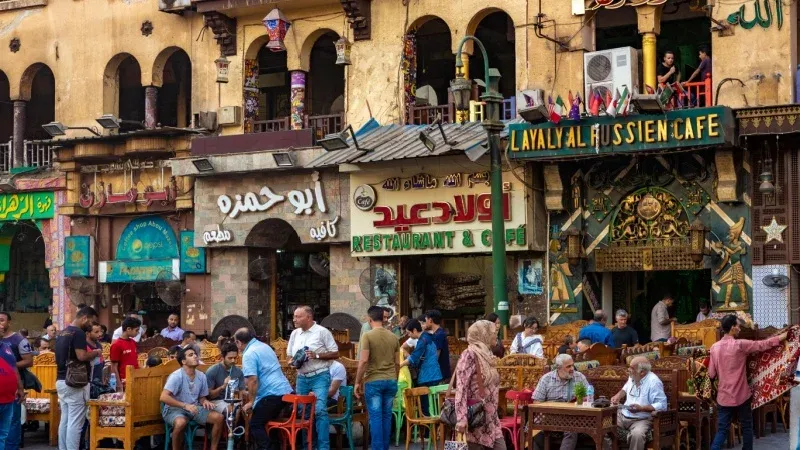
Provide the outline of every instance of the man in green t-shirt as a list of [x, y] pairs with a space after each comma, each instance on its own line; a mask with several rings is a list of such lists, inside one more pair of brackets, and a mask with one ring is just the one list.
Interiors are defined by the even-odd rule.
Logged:
[[397, 384], [399, 339], [388, 329], [384, 328], [383, 316], [385, 309], [378, 306], [371, 306], [368, 311], [371, 330], [365, 333], [361, 338], [361, 348], [360, 359], [354, 389], [356, 397], [360, 397], [363, 391], [369, 415], [371, 435], [371, 449], [376, 450], [388, 450], [391, 435], [392, 413], [393, 401], [397, 393]]

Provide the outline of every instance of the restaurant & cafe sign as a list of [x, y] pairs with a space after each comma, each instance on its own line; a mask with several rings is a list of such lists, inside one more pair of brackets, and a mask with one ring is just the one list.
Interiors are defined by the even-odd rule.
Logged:
[[[351, 198], [351, 255], [356, 256], [388, 256], [434, 254], [487, 253], [491, 251], [491, 198], [488, 172], [478, 171], [474, 172], [460, 171], [457, 165], [454, 171], [446, 173], [432, 170], [399, 177], [396, 169], [375, 170], [353, 173], [350, 180]], [[523, 184], [510, 173], [504, 173], [503, 186], [503, 211], [506, 247], [510, 251], [527, 249], [525, 224], [526, 210]]]
[[509, 159], [527, 159], [664, 150], [674, 148], [720, 145], [732, 145], [734, 137], [734, 124], [732, 112], [729, 107], [715, 106], [714, 107], [677, 110], [658, 115], [640, 114], [624, 117], [600, 116], [581, 121], [562, 121], [558, 124], [548, 123], [534, 125], [523, 123], [509, 125]]

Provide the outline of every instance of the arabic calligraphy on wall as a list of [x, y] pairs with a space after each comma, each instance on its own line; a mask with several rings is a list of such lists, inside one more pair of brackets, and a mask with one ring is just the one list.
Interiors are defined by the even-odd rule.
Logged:
[[591, 0], [585, 7], [586, 11], [596, 10], [601, 8], [614, 9], [620, 8], [627, 5], [633, 7], [649, 5], [650, 6], [656, 6], [665, 4], [668, 0]]
[[109, 205], [118, 204], [143, 204], [147, 207], [158, 201], [163, 207], [177, 198], [177, 185], [175, 177], [171, 176], [171, 169], [164, 162], [142, 161], [133, 159], [104, 165], [85, 166], [81, 168], [81, 189], [79, 199], [79, 203], [82, 208], [101, 209]]
[[[384, 189], [373, 209], [360, 209], [354, 205], [351, 209], [351, 252], [353, 256], [374, 256], [437, 253], [473, 253], [490, 251], [492, 238], [491, 227], [491, 200], [490, 189], [487, 185], [488, 175], [481, 177], [482, 172], [468, 173], [421, 173], [405, 179], [390, 175], [397, 172], [388, 169], [350, 174], [351, 199], [354, 203], [359, 197], [355, 193], [364, 186], [375, 186]], [[522, 183], [512, 183], [513, 173], [504, 172], [503, 213], [506, 231], [504, 237], [509, 250], [523, 250], [527, 248], [525, 224], [526, 210]]]
[[10, 221], [36, 219], [49, 219], [54, 217], [55, 213], [55, 201], [53, 192], [34, 192], [26, 193], [0, 194], [0, 221]]
[[[757, 25], [763, 28], [768, 28], [772, 25], [774, 20], [777, 21], [778, 29], [782, 28], [784, 19], [783, 14], [783, 7], [782, 0], [753, 0], [753, 20], [746, 20], [746, 9], [747, 3], [741, 5], [738, 10], [727, 17], [727, 22], [732, 25], [737, 25], [744, 29], [748, 30], [753, 28]], [[774, 11], [772, 5], [774, 1]]]
[[263, 186], [258, 193], [250, 192], [234, 195], [233, 199], [227, 194], [220, 195], [217, 200], [217, 205], [221, 213], [227, 215], [232, 219], [236, 219], [241, 213], [250, 212], [264, 212], [269, 210], [274, 206], [287, 200], [292, 206], [294, 215], [302, 214], [309, 215], [313, 214], [313, 207], [315, 202], [318, 210], [322, 213], [328, 212], [323, 195], [323, 188], [317, 171], [312, 174], [313, 190], [309, 188], [291, 190], [285, 195], [275, 193], [267, 186]]

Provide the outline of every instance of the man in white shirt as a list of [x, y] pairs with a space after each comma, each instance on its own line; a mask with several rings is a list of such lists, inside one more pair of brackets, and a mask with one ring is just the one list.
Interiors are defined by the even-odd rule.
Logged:
[[656, 411], [665, 411], [667, 407], [667, 400], [662, 383], [658, 376], [651, 372], [651, 363], [644, 357], [637, 357], [632, 359], [629, 369], [630, 377], [620, 392], [610, 399], [612, 406], [624, 401], [624, 407], [619, 408], [617, 422], [619, 427], [629, 432], [629, 449], [634, 450], [644, 450], [647, 443], [647, 435], [652, 427], [652, 413]]
[[[322, 450], [329, 450], [329, 420], [327, 410], [327, 401], [331, 383], [330, 367], [331, 361], [339, 358], [338, 347], [330, 331], [316, 323], [313, 316], [313, 309], [308, 306], [301, 306], [295, 309], [293, 319], [295, 328], [290, 337], [287, 347], [287, 356], [292, 358], [291, 365], [297, 368], [297, 377], [296, 390], [299, 395], [308, 395], [311, 391], [315, 394], [317, 399], [315, 423], [317, 434], [317, 449]], [[306, 360], [298, 368], [295, 364], [302, 362], [295, 357], [303, 349]]]
[[711, 316], [711, 311], [710, 307], [709, 302], [703, 300], [700, 304], [700, 310], [696, 318], [696, 322], [701, 322], [710, 318]]
[[[139, 320], [142, 324], [139, 329], [138, 333], [133, 339], [136, 343], [140, 342], [146, 331], [147, 327], [148, 326], [144, 325], [143, 318], [137, 311], [132, 310], [127, 313], [126, 317], [135, 318]], [[118, 339], [122, 336], [122, 326], [121, 326], [114, 330], [112, 337], [112, 342]]]
[[343, 364], [335, 360], [331, 362], [329, 370], [331, 378], [331, 383], [328, 394], [328, 407], [338, 404], [339, 394], [339, 390], [341, 386], [347, 386], [347, 378], [346, 369]]

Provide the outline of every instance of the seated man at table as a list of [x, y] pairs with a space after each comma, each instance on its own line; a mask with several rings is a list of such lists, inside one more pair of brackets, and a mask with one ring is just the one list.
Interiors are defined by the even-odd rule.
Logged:
[[184, 433], [190, 421], [200, 425], [208, 424], [213, 426], [211, 434], [211, 449], [217, 449], [220, 440], [223, 424], [223, 416], [214, 410], [215, 405], [207, 399], [208, 393], [208, 386], [205, 374], [197, 369], [199, 362], [199, 355], [190, 347], [178, 351], [176, 359], [181, 367], [174, 372], [168, 377], [160, 397], [163, 406], [162, 415], [164, 422], [172, 426], [172, 450], [183, 450]]
[[214, 410], [221, 414], [225, 415], [228, 410], [228, 403], [225, 402], [225, 396], [227, 389], [228, 382], [232, 379], [238, 380], [236, 391], [240, 392], [244, 391], [245, 387], [244, 376], [242, 370], [236, 366], [236, 361], [238, 357], [238, 347], [233, 343], [228, 342], [222, 345], [220, 349], [222, 360], [207, 370], [206, 375], [208, 383], [209, 393], [208, 398], [215, 406]]
[[[533, 402], [570, 402], [575, 400], [574, 389], [576, 384], [581, 383], [588, 387], [589, 384], [585, 376], [579, 372], [575, 371], [572, 356], [565, 354], [560, 354], [555, 359], [556, 370], [549, 372], [541, 377], [533, 393]], [[578, 442], [578, 433], [570, 432], [564, 432], [560, 448], [562, 450], [574, 450]], [[536, 450], [544, 448], [544, 437], [542, 433], [539, 433], [534, 440]]]
[[612, 332], [605, 325], [607, 319], [606, 314], [603, 310], [597, 310], [594, 314], [591, 322], [580, 330], [578, 340], [589, 339], [592, 344], [599, 342], [609, 347], [614, 348], [614, 342]]
[[617, 422], [618, 427], [628, 432], [628, 442], [630, 450], [644, 450], [646, 446], [649, 432], [652, 428], [652, 413], [656, 411], [663, 411], [667, 409], [667, 401], [662, 382], [656, 374], [652, 373], [650, 361], [641, 356], [632, 358], [629, 369], [629, 378], [622, 390], [610, 399], [612, 406], [624, 401], [624, 407], [619, 407]]

